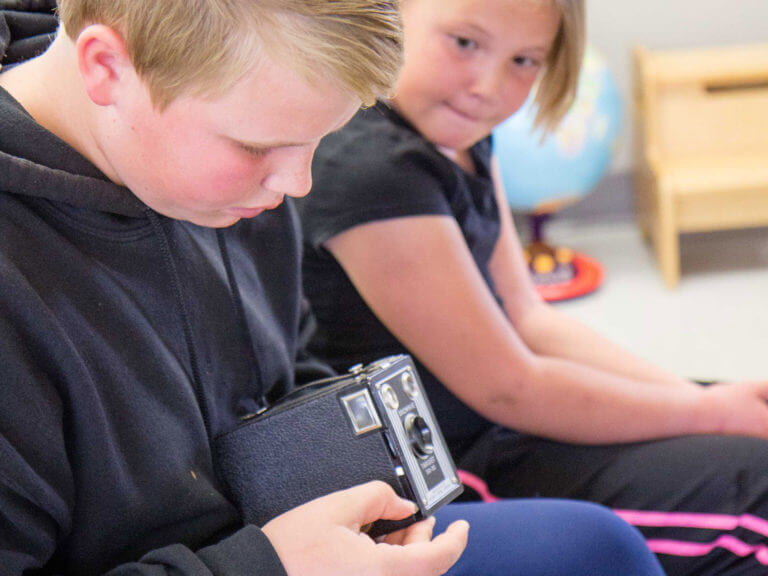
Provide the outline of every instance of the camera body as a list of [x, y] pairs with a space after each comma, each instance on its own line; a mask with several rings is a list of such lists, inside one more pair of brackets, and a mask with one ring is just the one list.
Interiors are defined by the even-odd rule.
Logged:
[[463, 492], [456, 470], [412, 361], [408, 355], [398, 355], [351, 368], [349, 374], [308, 384], [266, 411], [216, 439], [215, 448], [218, 471], [228, 489], [230, 497], [238, 506], [245, 522], [261, 525], [285, 511], [323, 495], [373, 480], [385, 481], [401, 496], [416, 502], [420, 511], [403, 521], [378, 521], [370, 527], [369, 534], [373, 537], [399, 529], [428, 516]]

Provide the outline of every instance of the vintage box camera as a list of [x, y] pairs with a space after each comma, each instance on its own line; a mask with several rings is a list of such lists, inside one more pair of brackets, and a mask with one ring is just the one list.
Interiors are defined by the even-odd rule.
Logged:
[[349, 374], [312, 383], [300, 388], [279, 403], [230, 432], [217, 438], [215, 447], [219, 472], [246, 522], [262, 525], [283, 512], [322, 495], [373, 480], [385, 480], [400, 496], [413, 500], [420, 510], [412, 517], [399, 522], [377, 521], [368, 533], [375, 536], [402, 528], [431, 514], [463, 492], [455, 468], [410, 356], [399, 355], [385, 358], [364, 366], [352, 367]]

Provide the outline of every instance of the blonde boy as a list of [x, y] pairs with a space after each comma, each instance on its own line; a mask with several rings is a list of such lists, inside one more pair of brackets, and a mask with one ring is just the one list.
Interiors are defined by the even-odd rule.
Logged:
[[455, 561], [466, 543], [466, 524], [458, 523], [433, 541], [430, 523], [421, 523], [381, 544], [360, 535], [360, 527], [378, 518], [403, 518], [413, 509], [384, 485], [370, 484], [328, 496], [284, 514], [262, 528], [242, 525], [218, 478], [212, 441], [294, 385], [298, 373], [313, 378], [321, 368], [303, 362], [296, 218], [285, 196], [301, 196], [310, 189], [309, 160], [321, 137], [345, 124], [358, 108], [387, 92], [399, 65], [400, 31], [395, 2], [366, 0], [60, 0], [62, 26], [46, 53], [0, 73], [0, 348], [3, 370], [0, 416], [0, 550], [1, 573], [114, 574], [441, 574]]

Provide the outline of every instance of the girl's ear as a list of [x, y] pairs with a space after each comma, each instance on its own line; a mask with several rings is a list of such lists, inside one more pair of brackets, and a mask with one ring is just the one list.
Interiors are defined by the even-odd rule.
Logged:
[[107, 106], [114, 103], [118, 97], [120, 90], [127, 79], [127, 75], [135, 73], [121, 36], [108, 26], [97, 24], [88, 26], [82, 30], [76, 41], [76, 47], [79, 71], [83, 80], [86, 93], [95, 104], [102, 106]]

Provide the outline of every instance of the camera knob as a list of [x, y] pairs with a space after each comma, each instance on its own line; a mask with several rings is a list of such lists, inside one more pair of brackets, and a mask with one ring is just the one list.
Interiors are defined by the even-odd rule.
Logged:
[[424, 459], [434, 453], [434, 448], [431, 429], [424, 418], [411, 412], [405, 419], [404, 424], [405, 430], [409, 438], [412, 450], [417, 457]]

